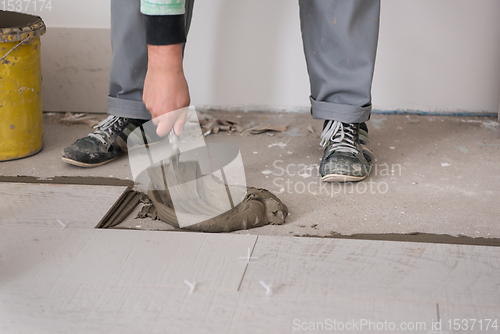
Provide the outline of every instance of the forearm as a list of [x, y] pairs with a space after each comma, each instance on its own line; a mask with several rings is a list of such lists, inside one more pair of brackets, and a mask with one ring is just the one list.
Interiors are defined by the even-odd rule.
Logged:
[[148, 45], [148, 70], [156, 70], [164, 72], [170, 72], [175, 74], [179, 74], [183, 73], [183, 65], [182, 44], [175, 44], [173, 45]]
[[[141, 2], [141, 11], [144, 15], [146, 30], [146, 39], [148, 46], [148, 68], [144, 85], [143, 100], [152, 117], [154, 122], [157, 126], [157, 133], [161, 136], [166, 135], [173, 126], [176, 134], [181, 134], [187, 112], [186, 111], [190, 103], [189, 88], [183, 72], [183, 45], [186, 41], [184, 6], [184, 1], [172, 0], [150, 0]], [[161, 11], [165, 9], [176, 9], [172, 11]], [[142, 7], [147, 3], [146, 10]], [[181, 3], [182, 8], [178, 7]]]
[[148, 69], [145, 80], [143, 95], [143, 100], [147, 108], [151, 114], [155, 124], [158, 125], [157, 132], [160, 136], [166, 135], [173, 126], [177, 134], [182, 133], [182, 128], [185, 122], [185, 112], [182, 110], [190, 105], [190, 100], [189, 89], [183, 71], [182, 44], [177, 44], [173, 45], [163, 45], [159, 46], [151, 45], [148, 46]]

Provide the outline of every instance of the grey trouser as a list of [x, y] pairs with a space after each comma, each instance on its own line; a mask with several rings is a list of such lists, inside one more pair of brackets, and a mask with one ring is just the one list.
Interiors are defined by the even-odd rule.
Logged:
[[[299, 0], [301, 25], [304, 48], [311, 85], [311, 112], [314, 118], [335, 120], [350, 123], [363, 122], [369, 120], [371, 109], [371, 88], [379, 30], [380, 0]], [[113, 52], [111, 61], [110, 92], [108, 99], [108, 113], [113, 115], [134, 118], [150, 119], [150, 115], [142, 101], [142, 91], [147, 68], [147, 46], [145, 40], [145, 30], [139, 8], [140, 0], [111, 0], [111, 35]], [[187, 29], [190, 24], [194, 0], [186, 0], [187, 23]]]
[[[108, 114], [130, 118], [145, 119], [152, 119], [142, 100], [142, 95], [147, 68], [148, 57], [147, 50], [145, 26], [143, 20], [143, 16], [140, 12], [140, 0], [111, 0], [111, 35], [112, 53], [110, 73], [110, 83], [108, 99]], [[194, 0], [186, 0], [186, 31], [188, 31], [191, 22]]]
[[314, 118], [321, 119], [335, 120], [348, 123], [359, 123], [369, 120], [371, 109], [371, 90], [379, 28], [380, 6], [380, 0], [299, 0], [301, 27], [304, 47], [311, 87], [311, 112]]

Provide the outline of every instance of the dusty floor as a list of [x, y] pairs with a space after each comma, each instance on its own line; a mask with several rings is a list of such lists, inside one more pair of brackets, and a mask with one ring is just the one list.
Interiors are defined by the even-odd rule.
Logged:
[[[230, 142], [239, 146], [242, 153], [248, 185], [266, 188], [276, 194], [288, 207], [291, 213], [285, 225], [264, 227], [234, 233], [291, 236], [329, 236], [339, 233], [345, 235], [368, 233], [378, 234], [423, 232], [433, 234], [463, 235], [473, 237], [500, 238], [499, 210], [500, 168], [500, 127], [494, 118], [470, 117], [399, 115], [373, 115], [369, 125], [371, 142], [377, 161], [370, 177], [360, 184], [322, 184], [316, 170], [323, 152], [318, 146], [321, 121], [313, 120], [308, 114], [272, 113], [243, 113], [211, 112], [213, 117], [233, 120], [246, 127], [253, 125], [289, 125], [287, 133], [253, 135], [223, 132], [206, 137], [207, 142]], [[128, 158], [123, 157], [109, 164], [94, 169], [84, 169], [66, 164], [60, 159], [63, 148], [91, 131], [88, 125], [63, 125], [58, 122], [59, 115], [46, 114], [44, 120], [44, 150], [33, 157], [0, 163], [0, 174], [4, 176], [33, 176], [44, 178], [59, 176], [95, 176], [131, 179]], [[148, 219], [135, 219], [134, 212], [121, 226], [125, 228], [156, 229], [170, 229], [166, 224]], [[316, 133], [309, 132], [307, 126], [312, 126]]]

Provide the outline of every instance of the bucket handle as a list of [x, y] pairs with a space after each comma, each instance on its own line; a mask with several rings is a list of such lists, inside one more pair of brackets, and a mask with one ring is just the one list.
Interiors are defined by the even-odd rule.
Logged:
[[3, 56], [0, 58], [0, 62], [1, 62], [13, 51], [18, 47], [22, 45], [24, 43], [28, 41], [29, 41], [29, 39], [31, 38], [27, 37], [25, 39], [20, 42], [20, 43], [15, 46], [10, 50]]

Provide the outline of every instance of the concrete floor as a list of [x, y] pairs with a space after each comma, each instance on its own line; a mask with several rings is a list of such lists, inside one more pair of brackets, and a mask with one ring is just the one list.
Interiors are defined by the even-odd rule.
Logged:
[[[213, 117], [235, 120], [242, 126], [259, 125], [289, 125], [288, 131], [283, 133], [253, 135], [224, 132], [206, 137], [206, 142], [230, 142], [239, 146], [242, 153], [248, 185], [266, 188], [278, 196], [288, 207], [291, 213], [285, 225], [264, 227], [234, 233], [289, 236], [330, 236], [335, 235], [405, 233], [421, 232], [431, 234], [462, 235], [472, 237], [500, 238], [499, 210], [500, 168], [500, 127], [494, 118], [470, 117], [399, 115], [373, 115], [369, 125], [371, 142], [377, 161], [370, 177], [360, 184], [321, 184], [315, 165], [319, 164], [323, 151], [318, 146], [321, 121], [314, 120], [307, 114], [285, 113], [244, 113], [210, 112]], [[60, 115], [46, 114], [44, 118], [44, 150], [37, 155], [23, 159], [0, 163], [0, 176], [34, 176], [44, 178], [59, 176], [95, 176], [131, 179], [128, 158], [123, 157], [109, 164], [94, 169], [84, 169], [66, 164], [60, 159], [63, 148], [91, 131], [88, 125], [63, 125], [58, 122]], [[126, 228], [157, 229], [170, 229], [166, 224], [148, 219], [135, 219], [133, 213], [122, 226]], [[307, 130], [308, 125], [314, 127], [314, 134]], [[305, 171], [302, 165], [314, 167]]]

